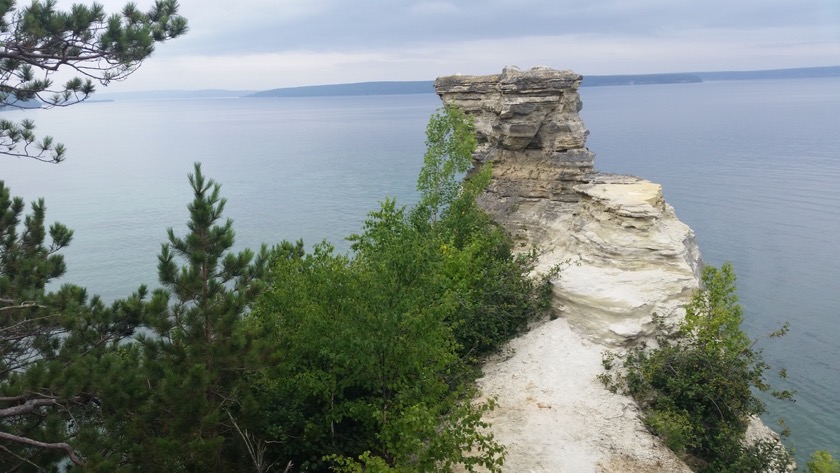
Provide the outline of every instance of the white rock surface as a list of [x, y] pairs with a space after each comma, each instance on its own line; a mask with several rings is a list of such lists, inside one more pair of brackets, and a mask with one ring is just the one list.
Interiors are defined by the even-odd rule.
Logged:
[[664, 201], [660, 185], [634, 177], [595, 173], [594, 156], [585, 146], [586, 131], [579, 116], [581, 104], [577, 89], [582, 77], [572, 72], [538, 68], [526, 72], [507, 67], [499, 76], [457, 76], [437, 79], [436, 88], [444, 103], [455, 105], [474, 116], [479, 146], [475, 156], [476, 166], [493, 163], [493, 180], [479, 201], [526, 249], [535, 246], [541, 253], [537, 271], [546, 271], [560, 262], [569, 262], [555, 285], [555, 305], [573, 328], [592, 341], [607, 346], [625, 345], [651, 336], [653, 314], [661, 315], [667, 323], [675, 324], [683, 314], [682, 308], [698, 285], [700, 256], [692, 230], [677, 218], [672, 207]]
[[494, 435], [509, 449], [505, 472], [681, 472], [690, 470], [643, 427], [633, 399], [608, 392], [598, 380], [603, 352], [652, 338], [653, 314], [661, 315], [667, 324], [677, 324], [698, 284], [701, 259], [692, 230], [677, 218], [672, 207], [664, 201], [660, 185], [638, 178], [595, 173], [594, 156], [585, 146], [586, 131], [578, 113], [582, 106], [577, 91], [582, 76], [569, 72], [538, 68], [526, 72], [507, 67], [500, 76], [454, 76], [437, 79], [435, 86], [444, 103], [460, 107], [475, 118], [478, 149], [474, 159], [476, 166], [493, 163], [493, 180], [479, 202], [526, 249], [534, 245], [540, 250], [538, 273], [563, 263], [562, 275], [554, 282], [554, 307], [559, 318], [539, 326], [509, 344], [513, 356], [488, 363], [479, 384], [485, 396], [497, 396], [499, 405], [492, 417]]
[[595, 377], [602, 371], [600, 362], [603, 346], [588, 341], [570, 327], [568, 320], [556, 319], [537, 327], [511, 343], [509, 357], [492, 361], [486, 365], [484, 377], [479, 382], [484, 395], [497, 397], [498, 407], [488, 419], [493, 423], [493, 431], [499, 441], [508, 447], [508, 454], [504, 468], [505, 472], [561, 473], [614, 472], [677, 473], [690, 471], [681, 461], [642, 425], [636, 404], [627, 397], [610, 394]]

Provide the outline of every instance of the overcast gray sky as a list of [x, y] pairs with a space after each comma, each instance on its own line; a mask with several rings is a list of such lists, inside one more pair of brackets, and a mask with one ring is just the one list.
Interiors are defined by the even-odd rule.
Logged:
[[[181, 13], [189, 19], [190, 33], [158, 48], [154, 56], [128, 81], [110, 86], [108, 92], [156, 89], [194, 89], [215, 88], [260, 90], [291, 86], [385, 80], [429, 80], [441, 75], [498, 73], [506, 64], [529, 68], [538, 64], [588, 74], [611, 74], [764, 69], [840, 65], [840, 0], [355, 0], [181, 0]], [[99, 0], [109, 12], [118, 10], [126, 2], [119, 0]], [[147, 9], [153, 0], [135, 0], [142, 9]], [[60, 0], [59, 5], [66, 7], [74, 1]]]

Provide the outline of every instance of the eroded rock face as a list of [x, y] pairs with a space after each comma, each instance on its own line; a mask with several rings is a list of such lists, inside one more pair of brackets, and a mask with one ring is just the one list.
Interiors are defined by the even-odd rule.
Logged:
[[458, 107], [475, 118], [477, 145], [475, 157], [477, 165], [489, 160], [494, 163], [493, 193], [505, 197], [515, 194], [527, 197], [560, 199], [562, 194], [571, 192], [571, 184], [576, 182], [581, 175], [592, 173], [595, 155], [585, 148], [586, 130], [579, 116], [581, 102], [577, 90], [582, 77], [570, 71], [558, 71], [545, 68], [536, 68], [526, 72], [513, 68], [506, 68], [501, 75], [481, 76], [453, 76], [440, 78], [435, 81], [435, 87], [444, 102]]
[[569, 471], [584, 472], [642, 471], [659, 473], [691, 471], [645, 429], [632, 399], [608, 393], [596, 378], [603, 370], [600, 361], [602, 350], [651, 337], [654, 312], [673, 322], [682, 315], [681, 309], [697, 286], [698, 251], [691, 230], [677, 219], [672, 208], [665, 202], [659, 185], [633, 177], [601, 174], [594, 171], [594, 155], [585, 146], [587, 133], [579, 116], [581, 104], [577, 90], [582, 77], [571, 72], [541, 68], [524, 71], [508, 67], [501, 75], [477, 77], [459, 76], [437, 79], [435, 86], [444, 103], [456, 105], [475, 118], [478, 146], [474, 159], [475, 166], [493, 163], [492, 181], [479, 201], [526, 249], [535, 244], [540, 252], [538, 272], [567, 261], [559, 279], [554, 281], [554, 306], [559, 316], [511, 342], [512, 357], [485, 365], [485, 376], [478, 382], [485, 395], [497, 398], [498, 407], [490, 418], [494, 435], [509, 448], [505, 470], [515, 472]]
[[[487, 363], [479, 383], [484, 395], [496, 397], [499, 405], [490, 417], [494, 436], [508, 448], [505, 472], [619, 472], [671, 473], [691, 471], [643, 426], [636, 404], [626, 396], [608, 393], [595, 377], [604, 370], [600, 363], [602, 351], [652, 338], [654, 313], [673, 326], [684, 314], [683, 308], [699, 285], [700, 255], [692, 230], [676, 218], [673, 208], [664, 201], [660, 185], [634, 177], [599, 173], [594, 170], [594, 155], [584, 146], [587, 134], [578, 113], [582, 107], [577, 91], [582, 77], [571, 72], [538, 68], [527, 71], [507, 67], [501, 75], [443, 77], [434, 84], [444, 103], [458, 106], [475, 118], [478, 146], [474, 159], [475, 165], [493, 164], [492, 181], [479, 203], [527, 249], [534, 244], [541, 252], [537, 270], [543, 272], [566, 261], [560, 278], [554, 281], [554, 305], [558, 316], [509, 343], [509, 356]], [[759, 438], [774, 440], [773, 434], [756, 419], [753, 428]]]
[[555, 308], [581, 334], [602, 345], [617, 346], [652, 336], [654, 313], [673, 325], [682, 315], [682, 308], [698, 285], [700, 258], [692, 230], [677, 219], [673, 210], [662, 198], [661, 186], [639, 178], [598, 173], [594, 169], [594, 154], [586, 148], [587, 132], [579, 115], [581, 103], [578, 90], [582, 77], [572, 72], [538, 68], [526, 71], [507, 67], [502, 74], [486, 76], [454, 76], [439, 78], [434, 85], [444, 103], [457, 106], [475, 118], [478, 147], [474, 156], [475, 166], [493, 163], [493, 180], [479, 202], [525, 247], [535, 245], [541, 253], [538, 269], [544, 271], [561, 262], [569, 261], [554, 286]]

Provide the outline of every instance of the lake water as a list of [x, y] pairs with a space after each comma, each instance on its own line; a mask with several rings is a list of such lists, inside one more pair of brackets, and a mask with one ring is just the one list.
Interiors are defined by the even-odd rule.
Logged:
[[[825, 79], [723, 82], [695, 84], [582, 89], [584, 121], [591, 133], [588, 145], [597, 155], [596, 166], [605, 171], [636, 174], [662, 184], [666, 200], [674, 206], [679, 217], [694, 229], [705, 261], [717, 265], [730, 260], [736, 269], [739, 293], [745, 313], [745, 327], [751, 336], [759, 338], [767, 360], [775, 367], [788, 369], [789, 381], [778, 386], [798, 390], [797, 403], [771, 402], [766, 421], [771, 425], [781, 416], [792, 429], [800, 466], [814, 448], [840, 451], [840, 344], [837, 329], [840, 319], [840, 102], [840, 78]], [[769, 341], [763, 336], [788, 321], [792, 331], [782, 339]]]
[[[85, 104], [51, 111], [6, 111], [3, 118], [35, 118], [39, 133], [53, 135], [69, 149], [69, 160], [57, 166], [0, 156], [0, 176], [17, 196], [46, 198], [49, 221], [58, 220], [76, 230], [74, 242], [66, 251], [69, 280], [109, 299], [127, 295], [141, 283], [156, 283], [156, 256], [170, 226], [183, 233], [190, 194], [186, 176], [195, 161], [202, 161], [204, 173], [222, 183], [222, 194], [228, 198], [227, 216], [234, 219], [239, 248], [302, 238], [308, 246], [325, 238], [344, 251], [344, 237], [360, 229], [363, 218], [386, 196], [405, 204], [416, 200], [415, 179], [422, 163], [425, 124], [439, 103], [435, 95], [406, 96], [130, 101]], [[840, 138], [840, 78], [592, 88], [581, 89], [589, 148], [597, 154], [596, 167], [601, 171], [639, 175], [663, 185], [665, 195], [682, 219], [695, 230], [705, 260], [712, 264], [733, 261], [749, 334], [759, 338], [788, 321], [793, 328], [786, 338], [762, 343], [767, 361], [789, 371], [790, 379], [779, 386], [799, 390], [796, 404], [772, 402], [767, 422], [783, 416], [792, 430], [800, 462], [814, 449], [840, 450], [840, 344], [831, 329], [840, 322]]]

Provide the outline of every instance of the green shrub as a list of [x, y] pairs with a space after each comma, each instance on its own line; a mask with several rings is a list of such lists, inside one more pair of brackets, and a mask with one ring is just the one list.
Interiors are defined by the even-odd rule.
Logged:
[[505, 449], [495, 441], [482, 418], [494, 403], [473, 405], [471, 387], [481, 355], [499, 348], [545, 309], [550, 281], [530, 279], [535, 255], [515, 256], [511, 239], [474, 201], [490, 180], [489, 165], [461, 184], [461, 175], [470, 165], [473, 146], [471, 121], [459, 111], [447, 107], [433, 116], [427, 131], [429, 149], [418, 183], [421, 199], [415, 207], [400, 207], [390, 199], [369, 215], [359, 235], [350, 236], [352, 255], [339, 255], [327, 244], [316, 246], [314, 252], [276, 251], [270, 284], [246, 319], [247, 339], [258, 340], [268, 361], [260, 372], [249, 374], [237, 415], [261, 438], [276, 439], [270, 446], [272, 457], [292, 462], [302, 471], [395, 471], [402, 472], [451, 471], [457, 464], [462, 470], [500, 472]]
[[693, 438], [693, 428], [690, 417], [685, 413], [676, 412], [672, 410], [663, 410], [659, 411], [651, 411], [643, 419], [646, 426], [663, 439], [668, 447], [677, 454], [683, 453], [688, 445], [692, 444]]
[[[773, 465], [786, 465], [791, 461], [787, 450], [777, 448], [775, 441], [761, 442], [756, 445], [744, 445], [743, 440], [750, 416], [761, 415], [765, 410], [765, 403], [755, 395], [755, 391], [768, 392], [779, 398], [790, 399], [792, 392], [772, 390], [765, 380], [765, 373], [768, 368], [759, 351], [753, 349], [754, 343], [741, 329], [742, 313], [735, 292], [735, 277], [731, 264], [725, 264], [719, 269], [707, 265], [703, 270], [702, 285], [686, 308], [686, 315], [675, 335], [668, 333], [661, 320], [657, 320], [659, 331], [657, 338], [658, 348], [649, 350], [642, 346], [631, 349], [623, 359], [624, 372], [605, 374], [599, 377], [610, 390], [623, 392], [634, 397], [644, 410], [644, 422], [653, 432], [662, 437], [670, 448], [683, 456], [696, 471], [723, 472], [763, 471]], [[604, 365], [608, 372], [616, 367], [616, 355], [605, 355]], [[780, 336], [786, 331], [786, 327], [771, 335]]]
[[840, 473], [840, 462], [832, 457], [832, 455], [826, 451], [820, 450], [813, 453], [810, 459], [807, 463], [807, 473]]

